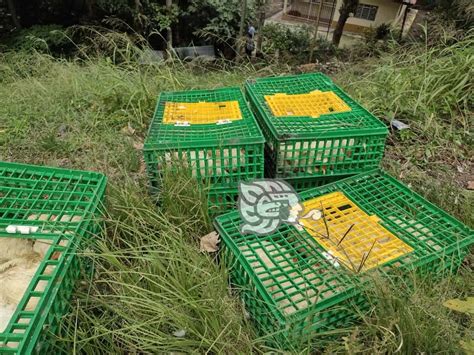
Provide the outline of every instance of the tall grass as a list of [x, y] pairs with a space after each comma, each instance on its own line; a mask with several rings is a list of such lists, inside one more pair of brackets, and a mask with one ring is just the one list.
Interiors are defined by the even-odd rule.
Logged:
[[[235, 67], [221, 66], [208, 70], [181, 62], [139, 64], [137, 52], [119, 49], [115, 57], [85, 54], [80, 60], [69, 61], [35, 53], [0, 53], [0, 159], [12, 160], [102, 171], [109, 176], [108, 207], [105, 232], [96, 237], [97, 247], [86, 253], [95, 267], [94, 277], [80, 287], [73, 300], [71, 313], [64, 319], [62, 337], [72, 353], [169, 353], [174, 352], [249, 353], [269, 350], [255, 332], [237, 296], [228, 289], [228, 271], [217, 261], [218, 257], [199, 252], [198, 238], [211, 230], [212, 226], [206, 213], [202, 197], [188, 178], [169, 176], [160, 209], [148, 195], [141, 152], [137, 149], [143, 141], [159, 91], [241, 85], [246, 78], [263, 74], [250, 65]], [[412, 125], [412, 135], [402, 136], [392, 135], [385, 165], [405, 180], [416, 181], [414, 187], [468, 223], [472, 223], [472, 205], [459, 203], [467, 198], [457, 187], [445, 188], [445, 175], [433, 175], [432, 156], [423, 163], [426, 148], [432, 144], [441, 147], [435, 156], [454, 157], [460, 162], [470, 159], [468, 131], [472, 112], [472, 99], [467, 92], [472, 89], [472, 38], [446, 48], [419, 48], [413, 51], [386, 55], [376, 62], [359, 64], [339, 78], [340, 83], [379, 116], [396, 117]], [[315, 351], [365, 353], [456, 351], [458, 339], [465, 330], [465, 323], [442, 307], [443, 299], [472, 293], [472, 276], [466, 272], [441, 282], [425, 279], [422, 283], [413, 275], [411, 289], [401, 284], [384, 283], [368, 292], [373, 304], [370, 312], [361, 314], [363, 322], [335, 340], [320, 339], [307, 352]], [[275, 68], [265, 69], [266, 75]]]
[[137, 149], [143, 141], [159, 92], [163, 91], [221, 87], [241, 84], [244, 77], [256, 74], [252, 66], [244, 66], [231, 69], [215, 68], [211, 71], [181, 62], [140, 64], [136, 61], [122, 61], [119, 66], [104, 57], [73, 61], [52, 58], [44, 53], [1, 53], [0, 63], [0, 159], [101, 171], [109, 177], [107, 229], [105, 234], [97, 237], [97, 248], [90, 257], [95, 267], [95, 277], [76, 294], [72, 313], [64, 325], [64, 340], [74, 352], [96, 353], [106, 350], [111, 353], [176, 352], [233, 352], [249, 352], [257, 341], [252, 329], [245, 319], [239, 300], [229, 293], [227, 271], [210, 256], [200, 253], [198, 238], [210, 231], [211, 225], [200, 196], [187, 179], [174, 180], [162, 197], [163, 204], [161, 209], [149, 198], [141, 152]]
[[375, 61], [370, 61], [354, 67], [343, 73], [337, 78], [350, 93], [376, 115], [388, 124], [394, 118], [410, 125], [410, 129], [399, 132], [394, 128], [389, 138], [383, 166], [393, 174], [413, 185], [415, 189], [437, 204], [449, 210], [471, 226], [474, 226], [474, 217], [472, 213], [474, 194], [465, 190], [467, 180], [472, 180], [474, 155], [473, 142], [471, 134], [474, 116], [474, 101], [472, 93], [474, 89], [474, 53], [473, 49], [474, 31], [465, 35], [463, 40], [452, 44], [433, 46], [422, 44], [399, 47], [394, 53], [388, 53]]
[[348, 89], [357, 95], [374, 113], [383, 117], [396, 118], [407, 121], [419, 130], [428, 133], [443, 133], [435, 130], [440, 126], [445, 127], [462, 128], [462, 133], [467, 134], [470, 128], [474, 104], [472, 93], [474, 86], [473, 68], [474, 64], [474, 53], [472, 46], [474, 39], [474, 32], [470, 32], [463, 40], [447, 46], [430, 47], [426, 46], [411, 46], [404, 48], [398, 48], [396, 54], [386, 55], [372, 65], [364, 67], [364, 73], [356, 72], [357, 77], [352, 77], [347, 84]]
[[467, 297], [474, 291], [472, 286], [474, 282], [471, 268], [465, 268], [456, 276], [445, 273], [423, 277], [413, 274], [401, 277], [396, 277], [390, 280], [374, 275], [366, 291], [367, 298], [371, 304], [369, 312], [360, 314], [362, 322], [353, 328], [351, 332], [338, 343], [331, 343], [325, 351], [332, 353], [336, 352], [378, 354], [396, 353], [409, 354], [433, 354], [437, 353], [452, 354], [461, 353], [460, 340], [465, 336], [469, 337], [470, 326], [468, 317], [450, 312], [440, 304], [446, 300], [458, 297]]
[[81, 168], [101, 170], [111, 176], [136, 175], [140, 170], [139, 154], [133, 148], [134, 144], [142, 141], [154, 109], [157, 95], [162, 91], [221, 87], [240, 85], [243, 77], [254, 75], [254, 67], [240, 67], [229, 70], [218, 70], [196, 74], [191, 66], [177, 60], [169, 64], [151, 63], [142, 65], [135, 61], [125, 62], [118, 66], [105, 58], [100, 58], [76, 62], [58, 59], [40, 53], [0, 53], [0, 94], [2, 101], [0, 112], [3, 144], [0, 151], [0, 158], [14, 160], [28, 160], [32, 162], [71, 165]]
[[198, 236], [209, 231], [205, 224], [193, 234], [187, 226], [172, 223], [149, 201], [143, 198], [143, 191], [130, 188], [124, 189], [113, 189], [109, 194], [109, 215], [106, 221], [106, 233], [98, 239], [97, 250], [90, 255], [95, 269], [94, 279], [80, 290], [75, 301], [68, 328], [65, 335], [75, 352], [96, 353], [104, 349], [111, 353], [213, 352], [250, 352], [254, 344], [254, 336], [249, 323], [243, 318], [240, 301], [229, 294], [227, 282], [228, 276], [225, 268], [216, 263], [213, 257], [199, 252]]

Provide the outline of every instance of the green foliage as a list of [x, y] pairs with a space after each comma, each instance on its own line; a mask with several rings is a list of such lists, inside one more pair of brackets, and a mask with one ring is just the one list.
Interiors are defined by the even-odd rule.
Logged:
[[29, 28], [20, 30], [14, 33], [8, 40], [9, 47], [19, 51], [30, 51], [35, 50], [41, 52], [54, 52], [59, 51], [66, 45], [70, 44], [70, 42], [65, 31], [61, 26], [55, 25], [47, 25], [43, 26], [37, 25]]
[[127, 0], [97, 0], [97, 7], [109, 14], [124, 14], [127, 12], [131, 11], [131, 8], [129, 4], [130, 2]]
[[297, 55], [295, 54], [304, 54], [309, 50], [310, 42], [310, 30], [305, 26], [291, 28], [276, 24], [267, 24], [263, 29], [264, 42], [263, 43], [263, 52], [268, 53], [274, 53], [278, 50], [282, 53]]
[[175, 3], [170, 7], [154, 4], [156, 3], [151, 3], [150, 6], [153, 11], [150, 17], [152, 18], [152, 22], [160, 31], [171, 27], [171, 25], [177, 22], [180, 11], [179, 7]]
[[[229, 67], [223, 66], [196, 74], [188, 64], [176, 61], [167, 65], [139, 63], [140, 50], [119, 34], [99, 34], [108, 57], [98, 49], [96, 55], [70, 61], [39, 53], [11, 52], [0, 54], [0, 159], [101, 171], [109, 178], [108, 213], [105, 232], [96, 237], [97, 247], [87, 253], [94, 265], [95, 276], [78, 290], [72, 303], [71, 312], [62, 322], [63, 332], [60, 340], [77, 353], [98, 353], [106, 351], [118, 353], [244, 353], [269, 351], [255, 333], [238, 299], [227, 287], [228, 273], [213, 257], [199, 252], [198, 238], [209, 231], [210, 225], [202, 206], [201, 195], [190, 193], [194, 186], [183, 178], [170, 179], [161, 211], [147, 196], [146, 178], [140, 149], [159, 93], [166, 90], [181, 90], [240, 85], [245, 79], [259, 75], [284, 74], [270, 65], [260, 72], [250, 65]], [[473, 159], [469, 133], [472, 119], [472, 36], [463, 41], [439, 48], [409, 47], [349, 67], [336, 80], [358, 100], [380, 117], [395, 117], [411, 125], [411, 133], [401, 142], [395, 134], [390, 137], [384, 165], [390, 172], [411, 185], [416, 190], [469, 225], [474, 226], [472, 209], [474, 194], [456, 185], [456, 179], [450, 175], [457, 165]], [[383, 284], [367, 293], [374, 303], [371, 312], [362, 314], [363, 322], [347, 330], [345, 337], [318, 341], [310, 350], [336, 352], [395, 353], [403, 340], [401, 353], [457, 352], [458, 342], [466, 333], [464, 318], [442, 306], [444, 300], [472, 295], [472, 269], [455, 276], [447, 276], [441, 281], [431, 278], [420, 280], [413, 277], [412, 288], [399, 284]], [[184, 338], [173, 335], [177, 330], [185, 330]]]
[[369, 32], [366, 34], [366, 38], [376, 40], [384, 40], [388, 38], [392, 32], [392, 29], [390, 25], [391, 24], [383, 23], [373, 29], [371, 28]]
[[364, 58], [383, 55], [382, 54], [390, 51], [390, 50], [395, 47], [399, 45], [395, 38], [398, 32], [388, 24], [384, 23], [374, 28], [372, 26], [364, 31], [364, 41], [357, 46], [351, 49], [351, 55], [358, 58]]
[[[172, 27], [175, 46], [188, 45], [192, 42], [198, 43], [204, 40], [211, 43], [226, 43], [232, 47], [238, 34], [242, 8], [242, 2], [238, 0], [223, 1], [219, 0], [199, 0], [173, 1], [171, 7], [164, 5], [164, 1], [142, 0], [97, 0], [80, 2], [74, 1], [43, 0], [33, 2], [21, 1], [25, 3], [18, 7], [18, 16], [22, 21], [24, 27], [28, 27], [32, 24], [41, 23], [41, 24], [56, 23], [66, 26], [86, 24], [90, 26], [104, 26], [117, 31], [142, 36], [150, 40], [155, 48], [164, 47], [164, 30]], [[246, 26], [254, 21], [258, 0], [248, 0], [245, 21]], [[41, 38], [46, 37], [46, 33], [42, 32], [36, 37]], [[36, 12], [40, 14], [37, 18], [31, 15]], [[46, 42], [41, 48], [48, 47]], [[31, 43], [25, 43], [25, 47]]]
[[[212, 42], [226, 42], [235, 40], [238, 34], [240, 19], [242, 2], [239, 0], [222, 1], [218, 0], [192, 0], [185, 11], [186, 16], [194, 22], [200, 20], [202, 24], [193, 30], [196, 35]], [[254, 16], [255, 8], [254, 1], [247, 1], [247, 17], [246, 22], [248, 23]]]
[[[275, 56], [277, 55], [282, 57], [283, 61], [287, 61], [293, 63], [307, 63], [310, 48], [312, 44], [312, 29], [307, 26], [292, 26], [291, 28], [287, 26], [283, 26], [273, 23], [265, 25], [263, 29], [263, 41], [262, 52], [266, 55]], [[318, 37], [315, 44], [315, 50], [314, 54], [316, 59], [324, 61], [328, 60], [333, 57], [339, 55], [342, 50], [338, 50], [331, 42]]]
[[473, 158], [472, 139], [469, 134], [472, 129], [474, 103], [471, 93], [473, 89], [472, 69], [474, 62], [471, 48], [474, 39], [472, 31], [463, 40], [446, 46], [428, 47], [424, 45], [414, 45], [394, 48], [392, 52], [383, 54], [380, 59], [370, 61], [358, 68], [344, 72], [340, 78], [350, 93], [376, 115], [388, 121], [395, 118], [411, 126], [408, 130], [393, 134], [389, 141], [388, 157], [384, 164], [386, 168], [412, 185], [417, 191], [442, 208], [447, 209], [470, 226], [474, 226], [474, 215], [472, 211], [474, 194], [464, 189], [464, 179], [469, 179], [468, 174], [458, 173], [464, 169], [462, 161], [468, 165]]
[[[422, 122], [435, 114], [442, 122], [461, 126], [467, 131], [467, 121], [458, 119], [458, 113], [467, 118], [471, 111], [474, 103], [471, 93], [474, 84], [472, 80], [472, 68], [474, 64], [474, 58], [469, 48], [474, 40], [474, 32], [470, 33], [464, 41], [456, 43], [447, 47], [426, 48], [422, 47], [408, 47], [404, 50], [398, 49], [394, 55], [388, 55], [382, 59], [380, 63], [366, 71], [365, 75], [357, 80], [354, 88], [363, 99], [382, 116], [386, 116], [391, 112], [395, 112], [396, 116], [407, 120], [411, 123]], [[364, 87], [360, 85], [361, 81], [365, 83]], [[430, 130], [430, 126], [424, 129]]]
[[[101, 9], [107, 13], [108, 18], [105, 23], [113, 24], [115, 28], [125, 28], [130, 25], [139, 33], [144, 35], [154, 31], [161, 31], [169, 28], [177, 21], [181, 11], [178, 5], [175, 3], [170, 7], [153, 2], [155, 1], [144, 0], [136, 2], [132, 5], [129, 1], [123, 0], [118, 2], [107, 0], [100, 0], [98, 4]], [[112, 21], [113, 18], [122, 20], [126, 22]], [[127, 18], [131, 18], [133, 23], [128, 24]]]

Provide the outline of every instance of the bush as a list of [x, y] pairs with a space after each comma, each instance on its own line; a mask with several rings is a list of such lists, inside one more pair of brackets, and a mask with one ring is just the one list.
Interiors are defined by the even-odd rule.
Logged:
[[310, 42], [310, 35], [308, 27], [300, 27], [290, 28], [276, 24], [269, 24], [264, 26], [263, 31], [264, 42], [263, 43], [263, 52], [267, 54], [274, 54], [278, 52], [283, 55], [304, 55], [309, 50]]
[[55, 53], [56, 52], [63, 52], [65, 46], [67, 46], [70, 42], [66, 34], [65, 29], [57, 25], [38, 25], [20, 30], [14, 33], [7, 41], [7, 43], [12, 49], [20, 51], [28, 51], [35, 50], [41, 52]]

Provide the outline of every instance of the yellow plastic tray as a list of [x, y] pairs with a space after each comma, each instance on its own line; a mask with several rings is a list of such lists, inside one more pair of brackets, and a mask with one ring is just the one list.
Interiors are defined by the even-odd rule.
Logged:
[[195, 103], [179, 102], [166, 102], [163, 118], [163, 123], [168, 124], [184, 123], [193, 124], [209, 124], [230, 121], [241, 120], [242, 117], [238, 101], [224, 101], [222, 102], [199, 102]]
[[287, 116], [308, 116], [316, 118], [323, 114], [348, 112], [352, 109], [340, 98], [332, 91], [324, 92], [317, 90], [304, 94], [289, 94], [279, 93], [272, 95], [265, 95], [265, 99], [274, 116], [278, 117]]
[[368, 215], [341, 192], [335, 192], [303, 202], [304, 212], [303, 216], [307, 216], [308, 212], [315, 209], [321, 211], [322, 217], [316, 220], [309, 218], [299, 220], [309, 234], [314, 237], [319, 244], [324, 247], [329, 255], [348, 268], [356, 272], [366, 271], [413, 251], [412, 247], [405, 243], [379, 224], [380, 219], [375, 215]]

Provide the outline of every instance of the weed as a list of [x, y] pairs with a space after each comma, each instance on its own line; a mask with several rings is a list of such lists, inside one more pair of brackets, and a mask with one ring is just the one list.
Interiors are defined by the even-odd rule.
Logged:
[[[85, 255], [93, 261], [95, 277], [78, 290], [72, 304], [72, 312], [63, 321], [62, 339], [73, 353], [99, 353], [105, 350], [114, 353], [213, 352], [258, 352], [267, 350], [247, 320], [240, 301], [228, 289], [228, 271], [210, 257], [199, 252], [198, 238], [210, 231], [210, 222], [205, 210], [205, 199], [186, 176], [167, 176], [160, 207], [149, 197], [139, 147], [143, 141], [159, 91], [166, 91], [241, 85], [246, 78], [275, 73], [274, 67], [259, 70], [248, 64], [237, 67], [222, 63], [209, 70], [197, 70], [183, 62], [139, 64], [139, 49], [117, 49], [107, 46], [113, 53], [107, 58], [98, 50], [92, 55], [84, 49], [82, 59], [68, 61], [37, 53], [9, 52], [0, 54], [0, 159], [102, 171], [109, 176], [108, 211], [105, 232], [96, 237], [96, 248]], [[379, 117], [396, 117], [410, 124], [412, 133], [401, 140], [395, 132], [391, 138], [384, 165], [391, 172], [468, 224], [473, 226], [472, 195], [455, 182], [466, 176], [456, 172], [458, 166], [468, 166], [472, 158], [472, 143], [468, 135], [472, 117], [472, 36], [466, 36], [464, 41], [442, 48], [425, 47], [390, 53], [378, 60], [357, 65], [338, 80]], [[413, 277], [413, 288], [390, 282], [367, 293], [373, 302], [372, 312], [360, 314], [364, 323], [345, 332], [345, 338], [328, 339], [318, 338], [315, 345], [306, 350], [378, 353], [394, 352], [400, 349], [407, 352], [457, 352], [457, 341], [466, 328], [464, 322], [441, 305], [443, 300], [472, 294], [472, 273], [462, 272], [440, 281], [425, 277], [421, 282]], [[111, 35], [103, 37], [103, 41], [122, 41]]]

